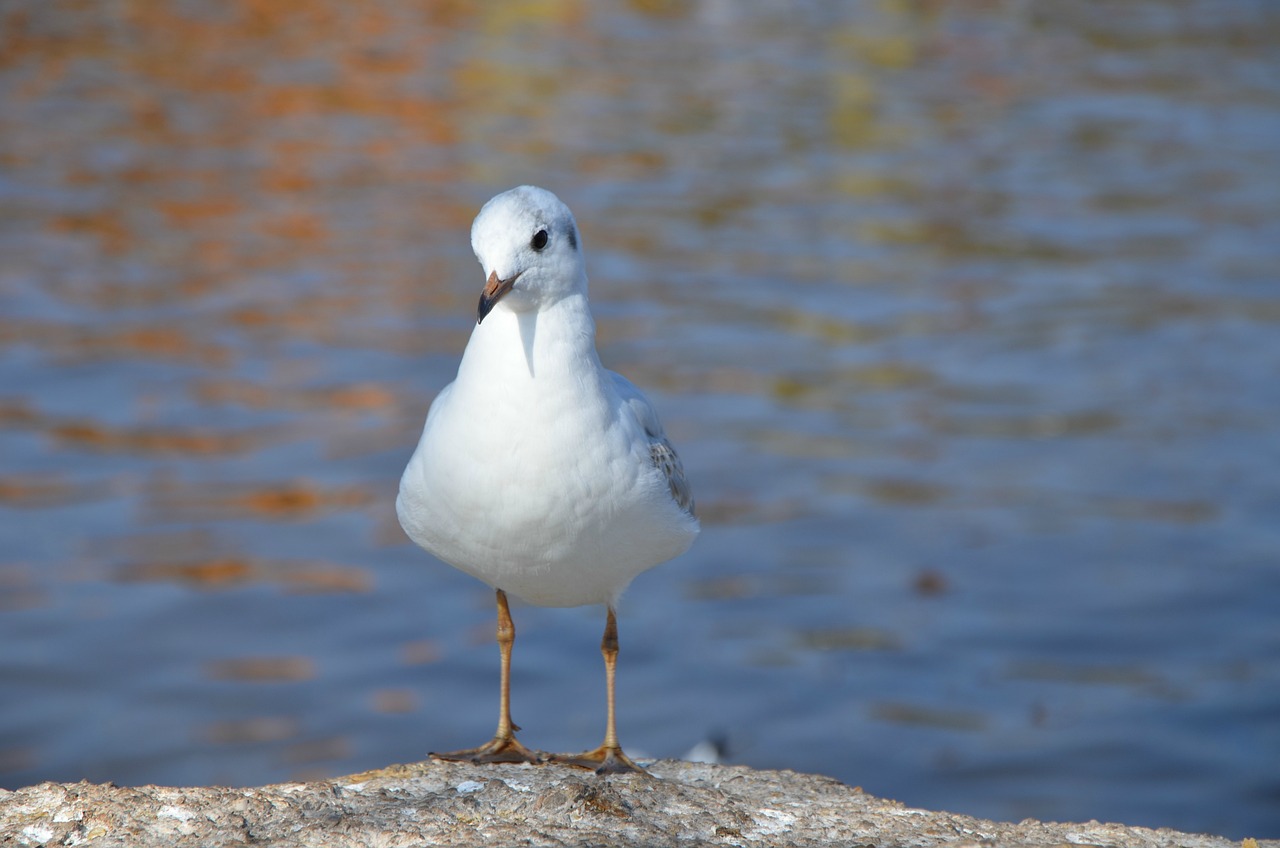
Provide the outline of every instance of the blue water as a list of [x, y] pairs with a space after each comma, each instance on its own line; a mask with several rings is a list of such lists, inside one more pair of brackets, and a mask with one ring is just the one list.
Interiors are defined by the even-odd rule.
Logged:
[[[827, 774], [910, 804], [1003, 819], [1105, 820], [1254, 837], [1280, 837], [1280, 60], [1280, 12], [1269, 2], [898, 4], [639, 3], [611, 8], [564, 3], [429, 11], [411, 3], [311, 4], [311, 12], [208, 3], [90, 9], [59, 1], [9, 4], [0, 26], [0, 786], [55, 780], [242, 785], [349, 773], [483, 741], [497, 716], [492, 593], [408, 544], [394, 521], [393, 493], [433, 395], [453, 377], [483, 279], [466, 239], [472, 215], [492, 193], [526, 181], [552, 188], [576, 211], [586, 246], [602, 356], [657, 401], [693, 483], [705, 530], [691, 553], [638, 579], [621, 604], [620, 731], [629, 751], [677, 757], [707, 737], [724, 738], [730, 762]], [[513, 708], [529, 745], [566, 752], [595, 745], [604, 727], [599, 611], [517, 607]]]

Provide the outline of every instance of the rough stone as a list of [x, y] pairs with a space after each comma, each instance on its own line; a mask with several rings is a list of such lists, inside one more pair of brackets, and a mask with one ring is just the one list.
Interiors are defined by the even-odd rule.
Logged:
[[[784, 771], [759, 771], [743, 767], [660, 761], [650, 767], [651, 774], [603, 777], [564, 766], [476, 765], [427, 761], [325, 781], [250, 788], [182, 788], [46, 783], [0, 794], [0, 844], [26, 846], [305, 846], [391, 848], [398, 846], [837, 846], [925, 848], [929, 846], [1114, 846], [1120, 848], [1227, 848], [1238, 845], [1226, 838], [1108, 824], [997, 823], [960, 815], [912, 809], [827, 778]], [[1258, 841], [1258, 848], [1280, 848], [1280, 841]]]

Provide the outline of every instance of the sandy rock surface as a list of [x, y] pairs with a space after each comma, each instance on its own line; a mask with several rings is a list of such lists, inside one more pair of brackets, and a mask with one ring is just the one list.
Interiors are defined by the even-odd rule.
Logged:
[[[249, 788], [179, 788], [47, 783], [0, 794], [0, 845], [185, 846], [472, 846], [650, 846], [673, 845], [742, 846], [1102, 846], [1226, 848], [1240, 844], [1224, 838], [1106, 824], [997, 823], [964, 816], [911, 809], [821, 776], [661, 760], [650, 767], [652, 776], [599, 777], [585, 771], [556, 766], [480, 766], [435, 762], [401, 765], [328, 781]], [[1280, 841], [1259, 841], [1258, 848], [1280, 848]]]

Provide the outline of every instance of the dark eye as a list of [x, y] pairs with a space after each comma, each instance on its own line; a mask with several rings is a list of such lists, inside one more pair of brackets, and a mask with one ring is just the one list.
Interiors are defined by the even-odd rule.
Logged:
[[547, 230], [543, 229], [536, 232], [531, 241], [531, 245], [535, 251], [541, 251], [548, 244], [548, 235]]

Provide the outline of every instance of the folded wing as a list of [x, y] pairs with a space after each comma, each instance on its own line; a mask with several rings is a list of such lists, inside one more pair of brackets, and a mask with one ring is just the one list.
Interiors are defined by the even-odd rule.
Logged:
[[672, 498], [680, 508], [691, 516], [695, 515], [694, 499], [680, 459], [674, 447], [667, 438], [654, 406], [632, 383], [620, 374], [610, 371], [616, 389], [626, 408], [635, 418], [649, 438], [650, 456], [655, 467], [665, 476]]

